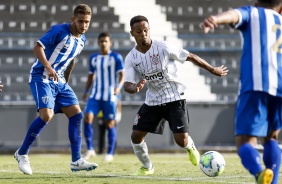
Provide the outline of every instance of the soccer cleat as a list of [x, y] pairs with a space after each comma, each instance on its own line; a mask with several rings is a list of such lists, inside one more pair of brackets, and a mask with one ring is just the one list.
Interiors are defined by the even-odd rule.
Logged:
[[188, 154], [189, 158], [189, 159], [193, 165], [197, 166], [199, 163], [200, 159], [200, 155], [194, 144], [193, 142], [191, 148], [187, 149], [186, 150]]
[[28, 155], [20, 155], [18, 154], [18, 150], [17, 150], [14, 155], [14, 158], [17, 160], [19, 169], [25, 174], [30, 175], [32, 174], [32, 170], [30, 164]]
[[83, 170], [90, 171], [90, 170], [94, 170], [99, 166], [95, 163], [92, 163], [88, 162], [82, 158], [80, 158], [80, 159], [74, 162], [71, 162], [70, 167], [73, 172], [75, 172]]
[[135, 176], [142, 176], [151, 175], [154, 173], [154, 169], [153, 165], [151, 169], [146, 168], [142, 166], [141, 165], [140, 169], [139, 169], [134, 173], [132, 174]]
[[103, 160], [106, 162], [112, 162], [114, 159], [112, 154], [106, 154]]
[[264, 171], [260, 172], [257, 178], [257, 183], [260, 184], [271, 184], [273, 179], [274, 174], [272, 170], [270, 169], [265, 169]]
[[87, 150], [83, 157], [83, 159], [88, 160], [92, 157], [96, 156], [95, 150]]

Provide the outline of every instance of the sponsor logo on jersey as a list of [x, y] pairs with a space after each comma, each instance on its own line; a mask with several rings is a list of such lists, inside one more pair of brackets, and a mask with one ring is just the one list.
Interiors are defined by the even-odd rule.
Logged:
[[156, 65], [161, 62], [159, 60], [159, 55], [157, 54], [155, 55], [150, 56], [151, 63], [155, 65]]
[[150, 80], [161, 80], [165, 77], [164, 76], [162, 72], [155, 72], [157, 73], [153, 73], [146, 75], [145, 74], [145, 79], [149, 81]]

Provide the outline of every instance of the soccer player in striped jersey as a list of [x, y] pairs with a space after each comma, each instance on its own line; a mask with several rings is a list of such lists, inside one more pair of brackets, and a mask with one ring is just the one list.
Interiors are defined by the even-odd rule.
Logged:
[[[170, 128], [173, 133], [175, 142], [187, 151], [189, 158], [193, 165], [198, 165], [200, 156], [193, 142], [192, 138], [188, 135], [189, 129], [189, 125], [186, 104], [187, 95], [186, 87], [178, 75], [177, 69], [186, 61], [189, 61], [200, 67], [204, 68], [213, 74], [219, 76], [226, 76], [228, 71], [225, 66], [218, 67], [214, 67], [198, 56], [171, 43], [150, 39], [150, 28], [148, 20], [146, 17], [140, 15], [132, 18], [130, 22], [131, 29], [130, 33], [134, 38], [137, 44], [127, 55], [125, 61], [125, 75], [124, 90], [131, 94], [137, 93], [143, 88], [146, 82], [148, 87], [145, 102], [138, 111], [133, 126], [133, 130], [131, 136], [131, 142], [136, 155], [142, 164], [141, 168], [134, 173], [134, 175], [148, 175], [154, 173], [154, 169], [148, 154], [148, 149], [145, 141], [145, 137], [148, 132], [162, 134], [164, 122], [160, 120], [164, 119], [168, 121]], [[141, 74], [142, 78], [137, 77]]]
[[[229, 24], [236, 29], [240, 31], [243, 40], [243, 44], [241, 61], [240, 88], [236, 111], [235, 124], [236, 145], [238, 150], [238, 154], [241, 159], [243, 165], [256, 179], [257, 183], [270, 184], [268, 183], [277, 184], [278, 182], [280, 165], [281, 165], [281, 151], [278, 144], [278, 136], [282, 126], [282, 51], [281, 47], [282, 41], [282, 20], [281, 11], [282, 9], [281, 0], [258, 0], [254, 6], [245, 6], [216, 15], [207, 17], [203, 23], [203, 29], [205, 33], [221, 24]], [[257, 141], [257, 137], [262, 137], [264, 150], [263, 153], [263, 159], [266, 169], [263, 169], [259, 152], [256, 148]]]
[[25, 174], [32, 174], [32, 170], [30, 164], [28, 154], [30, 147], [39, 135], [41, 131], [50, 121], [54, 115], [54, 113], [59, 113], [63, 112], [69, 119], [68, 131], [71, 147], [72, 161], [69, 168], [73, 171], [88, 170], [94, 170], [98, 165], [94, 163], [90, 163], [84, 160], [81, 156], [81, 130], [80, 130], [83, 114], [80, 109], [78, 100], [73, 90], [67, 83], [66, 79], [69, 80], [69, 75], [73, 67], [74, 61], [73, 61], [82, 50], [86, 42], [86, 38], [84, 34], [87, 30], [89, 26], [92, 14], [89, 5], [81, 4], [74, 9], [71, 19], [71, 23], [53, 25], [50, 30], [38, 40], [33, 49], [34, 53], [37, 58], [33, 64], [30, 71], [29, 85], [34, 98], [39, 115], [31, 124], [28, 130], [25, 138], [21, 146], [16, 152], [14, 156], [18, 162], [19, 169]]
[[111, 51], [111, 47], [112, 43], [110, 34], [103, 31], [98, 37], [98, 44], [100, 48], [100, 51], [91, 55], [89, 62], [89, 71], [85, 92], [83, 96], [83, 100], [85, 101], [89, 90], [91, 87], [89, 98], [86, 105], [84, 113], [84, 134], [86, 142], [87, 150], [86, 154], [84, 156], [85, 159], [89, 159], [90, 157], [95, 155], [93, 144], [93, 133], [92, 124], [93, 120], [98, 114], [100, 110], [102, 110], [103, 116], [103, 120], [106, 126], [108, 133], [108, 146], [107, 153], [104, 158], [104, 161], [113, 161], [113, 156], [115, 148], [116, 138], [116, 128], [115, 124], [116, 110], [118, 100], [118, 96], [120, 92], [123, 83], [124, 77], [124, 67], [123, 60], [122, 56], [118, 53]]

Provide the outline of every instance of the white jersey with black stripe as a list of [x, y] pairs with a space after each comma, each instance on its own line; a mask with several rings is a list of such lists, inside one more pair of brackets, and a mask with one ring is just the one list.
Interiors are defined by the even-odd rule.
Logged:
[[146, 94], [145, 104], [152, 106], [158, 105], [179, 100], [186, 99], [187, 92], [186, 91], [186, 87], [182, 81], [182, 78], [178, 74], [178, 69], [186, 60], [189, 54], [189, 52], [168, 42], [152, 40], [152, 44], [150, 49], [145, 53], [141, 53], [134, 47], [128, 54], [125, 59], [125, 82], [137, 83], [141, 80], [140, 75], [147, 81], [146, 83], [148, 87]]

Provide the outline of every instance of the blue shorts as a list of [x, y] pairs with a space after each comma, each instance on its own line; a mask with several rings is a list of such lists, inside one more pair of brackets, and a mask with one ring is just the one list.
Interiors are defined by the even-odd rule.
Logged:
[[65, 107], [73, 105], [78, 105], [79, 103], [77, 98], [74, 92], [70, 86], [66, 83], [60, 83], [56, 84], [52, 82], [51, 83], [37, 82], [30, 82], [29, 85], [35, 101], [36, 103], [37, 111], [42, 108], [45, 108], [54, 109], [54, 113], [60, 113], [62, 107]]
[[102, 110], [103, 115], [103, 119], [108, 120], [115, 120], [116, 109], [117, 103], [116, 101], [108, 101], [96, 100], [93, 98], [89, 98], [86, 105], [84, 112], [84, 113], [93, 114], [95, 115], [93, 116], [97, 116], [100, 110]]
[[282, 98], [270, 95], [264, 92], [254, 91], [249, 92], [245, 93], [239, 95], [237, 103], [235, 122], [235, 135], [245, 135], [261, 137], [266, 137], [269, 132], [272, 131], [278, 130], [282, 128]]

